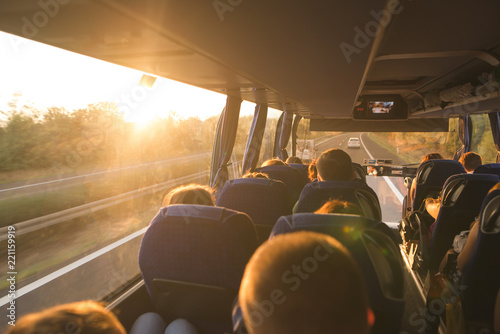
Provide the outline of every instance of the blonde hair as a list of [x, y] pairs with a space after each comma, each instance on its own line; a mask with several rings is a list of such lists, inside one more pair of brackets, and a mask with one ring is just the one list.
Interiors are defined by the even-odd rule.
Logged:
[[308, 176], [311, 181], [312, 181], [317, 178], [317, 169], [316, 164], [317, 160], [315, 158], [314, 161], [313, 159], [309, 165], [308, 170]]
[[313, 213], [320, 214], [336, 213], [347, 214], [351, 214], [356, 215], [363, 216], [363, 213], [359, 207], [351, 203], [346, 201], [341, 201], [336, 199], [332, 199], [322, 205], [323, 206]]
[[16, 322], [15, 326], [8, 329], [6, 334], [36, 334], [59, 333], [66, 333], [70, 330], [72, 333], [85, 334], [126, 334], [125, 330], [114, 314], [110, 311], [104, 308], [102, 304], [92, 301], [83, 301], [56, 306], [43, 311], [26, 315], [21, 318]]
[[289, 166], [289, 165], [281, 160], [281, 159], [275, 157], [270, 159], [269, 159], [264, 162], [263, 161], [262, 167], [271, 166], [276, 166], [274, 165], [281, 166]]
[[193, 204], [202, 205], [215, 206], [215, 202], [213, 196], [213, 191], [210, 187], [197, 184], [190, 184], [188, 185], [180, 186], [170, 191], [164, 198], [163, 202], [163, 206], [167, 206], [173, 204]]
[[266, 173], [256, 172], [249, 172], [242, 176], [242, 178], [258, 178], [269, 179], [269, 177]]

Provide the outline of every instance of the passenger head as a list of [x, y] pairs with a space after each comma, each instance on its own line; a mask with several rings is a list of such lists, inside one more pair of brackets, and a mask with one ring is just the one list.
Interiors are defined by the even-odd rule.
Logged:
[[459, 158], [459, 162], [464, 166], [465, 170], [469, 173], [473, 172], [478, 166], [482, 165], [482, 159], [480, 155], [476, 153], [472, 152], [468, 152], [463, 155]]
[[262, 164], [262, 167], [271, 166], [289, 166], [289, 165], [281, 160], [282, 159], [276, 158], [272, 158], [267, 160]]
[[433, 160], [444, 159], [441, 154], [440, 154], [436, 152], [432, 152], [434, 153], [430, 153], [423, 157], [421, 163], [431, 160]]
[[299, 164], [303, 164], [302, 160], [299, 157], [295, 156], [291, 156], [286, 159], [286, 163], [291, 164], [289, 163]]
[[339, 149], [331, 149], [322, 153], [318, 159], [316, 164], [318, 175], [318, 179], [321, 181], [346, 181], [353, 180], [354, 174], [353, 175], [352, 162], [350, 156], [345, 152]]
[[192, 204], [214, 206], [214, 199], [212, 195], [213, 191], [210, 187], [204, 186], [197, 184], [192, 184], [184, 186], [180, 186], [170, 191], [164, 198], [163, 202], [163, 206], [167, 206], [173, 204]]
[[320, 214], [336, 213], [345, 214], [349, 214], [363, 216], [363, 213], [359, 207], [349, 202], [332, 199], [327, 202], [320, 208], [313, 213]]
[[244, 178], [258, 178], [269, 179], [269, 176], [267, 174], [258, 172], [248, 172], [241, 177]]
[[84, 301], [56, 306], [40, 312], [26, 315], [19, 319], [14, 326], [10, 326], [6, 334], [35, 334], [58, 333], [100, 334], [126, 334], [125, 330], [114, 314], [110, 311], [106, 310], [101, 304], [91, 301]]
[[246, 327], [250, 334], [326, 333], [369, 333], [368, 316], [373, 320], [363, 280], [357, 265], [348, 251], [335, 239], [327, 235], [304, 231], [281, 235], [264, 243], [254, 254], [246, 267], [239, 294], [239, 298]]
[[317, 179], [317, 168], [316, 164], [317, 160], [315, 158], [314, 161], [313, 159], [309, 165], [308, 170], [308, 176], [311, 181], [312, 181], [315, 179]]

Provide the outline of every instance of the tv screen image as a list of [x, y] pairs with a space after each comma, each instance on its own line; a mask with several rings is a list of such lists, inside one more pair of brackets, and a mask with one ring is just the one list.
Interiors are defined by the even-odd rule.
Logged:
[[372, 112], [374, 114], [385, 114], [390, 113], [391, 110], [394, 104], [394, 101], [369, 101], [368, 106], [368, 110]]

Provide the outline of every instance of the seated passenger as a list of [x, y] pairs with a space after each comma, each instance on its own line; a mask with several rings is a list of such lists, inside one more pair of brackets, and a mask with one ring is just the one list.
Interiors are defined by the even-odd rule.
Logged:
[[316, 164], [317, 160], [315, 158], [314, 161], [313, 159], [309, 165], [308, 170], [308, 175], [311, 182], [317, 180], [317, 169]]
[[286, 163], [291, 164], [303, 164], [302, 160], [299, 157], [295, 156], [291, 156], [286, 159]]
[[335, 239], [329, 236], [312, 232], [297, 232], [289, 234], [280, 235], [262, 245], [251, 258], [246, 268], [239, 294], [239, 299], [246, 327], [250, 334], [327, 333], [369, 333], [374, 317], [369, 305], [364, 283], [357, 265], [349, 252]]
[[476, 168], [481, 165], [482, 165], [482, 159], [480, 155], [476, 153], [472, 152], [468, 152], [463, 155], [459, 158], [459, 162], [463, 165], [467, 173], [473, 173]]
[[248, 172], [241, 177], [244, 178], [258, 178], [269, 179], [269, 176], [267, 174], [259, 172]]
[[210, 187], [197, 184], [188, 184], [190, 185], [180, 186], [170, 191], [164, 198], [163, 202], [163, 206], [167, 206], [173, 204], [193, 204], [202, 205], [215, 206], [215, 201], [212, 195], [213, 191]]
[[320, 214], [336, 213], [345, 214], [349, 214], [363, 216], [363, 213], [359, 207], [351, 203], [345, 201], [335, 200], [335, 199], [327, 202], [319, 209], [313, 213]]
[[[441, 272], [445, 274], [456, 283], [458, 284], [462, 273], [473, 252], [476, 242], [480, 225], [478, 219], [471, 224], [470, 230], [461, 232], [461, 233], [455, 236], [452, 246], [444, 256], [439, 268]], [[500, 188], [500, 183], [498, 183], [490, 189], [488, 193]]]
[[15, 324], [15, 326], [10, 326], [5, 334], [18, 334], [71, 333], [94, 334], [126, 334], [125, 330], [114, 314], [95, 301], [83, 301], [56, 306], [43, 311], [26, 315], [20, 318]]
[[269, 159], [264, 162], [263, 163], [261, 167], [272, 166], [289, 166], [288, 164], [284, 162], [280, 159], [275, 157], [276, 158], [273, 158]]
[[[329, 149], [321, 154], [316, 161], [317, 179], [319, 182], [324, 181], [351, 181], [360, 182], [362, 189], [367, 190], [373, 194], [376, 198], [375, 192], [362, 180], [354, 178], [354, 172], [351, 159], [347, 153], [340, 149]], [[299, 201], [293, 206], [293, 213], [297, 213], [299, 209]], [[378, 197], [377, 200], [377, 206], [378, 204]]]
[[[437, 160], [444, 159], [440, 153], [435, 152], [433, 153], [427, 154], [427, 155], [423, 157], [420, 163], [420, 165], [425, 162], [431, 160]], [[415, 199], [416, 185], [416, 177], [415, 177], [412, 182], [410, 190], [410, 196], [408, 204], [411, 207], [414, 197]]]
[[347, 153], [342, 150], [338, 149], [331, 149], [322, 153], [316, 161], [317, 175], [319, 181], [350, 181], [354, 179], [354, 173], [352, 167], [352, 162], [350, 157]]

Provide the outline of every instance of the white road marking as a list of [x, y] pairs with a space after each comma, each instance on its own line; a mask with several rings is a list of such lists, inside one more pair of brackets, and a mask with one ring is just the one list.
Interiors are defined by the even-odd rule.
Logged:
[[[393, 192], [398, 200], [402, 205], [404, 198], [404, 197], [391, 180], [387, 176], [383, 176], [383, 178], [387, 183], [390, 188]], [[374, 158], [370, 152], [369, 152], [364, 143], [362, 139], [364, 133], [360, 135], [360, 140], [363, 147], [368, 154], [370, 158], [370, 159], [374, 159]]]
[[[21, 288], [16, 291], [15, 296], [15, 300], [22, 296], [29, 293], [34, 290], [73, 270], [116, 248], [129, 241], [135, 238], [144, 234], [148, 227], [142, 229], [133, 233], [128, 236], [121, 239], [101, 249], [78, 260], [64, 267]], [[0, 307], [10, 303], [11, 299], [7, 296], [0, 298]]]
[[327, 139], [318, 143], [315, 143], [314, 146], [317, 146], [329, 141], [338, 137], [342, 135], [342, 134], [338, 135], [337, 135]]

